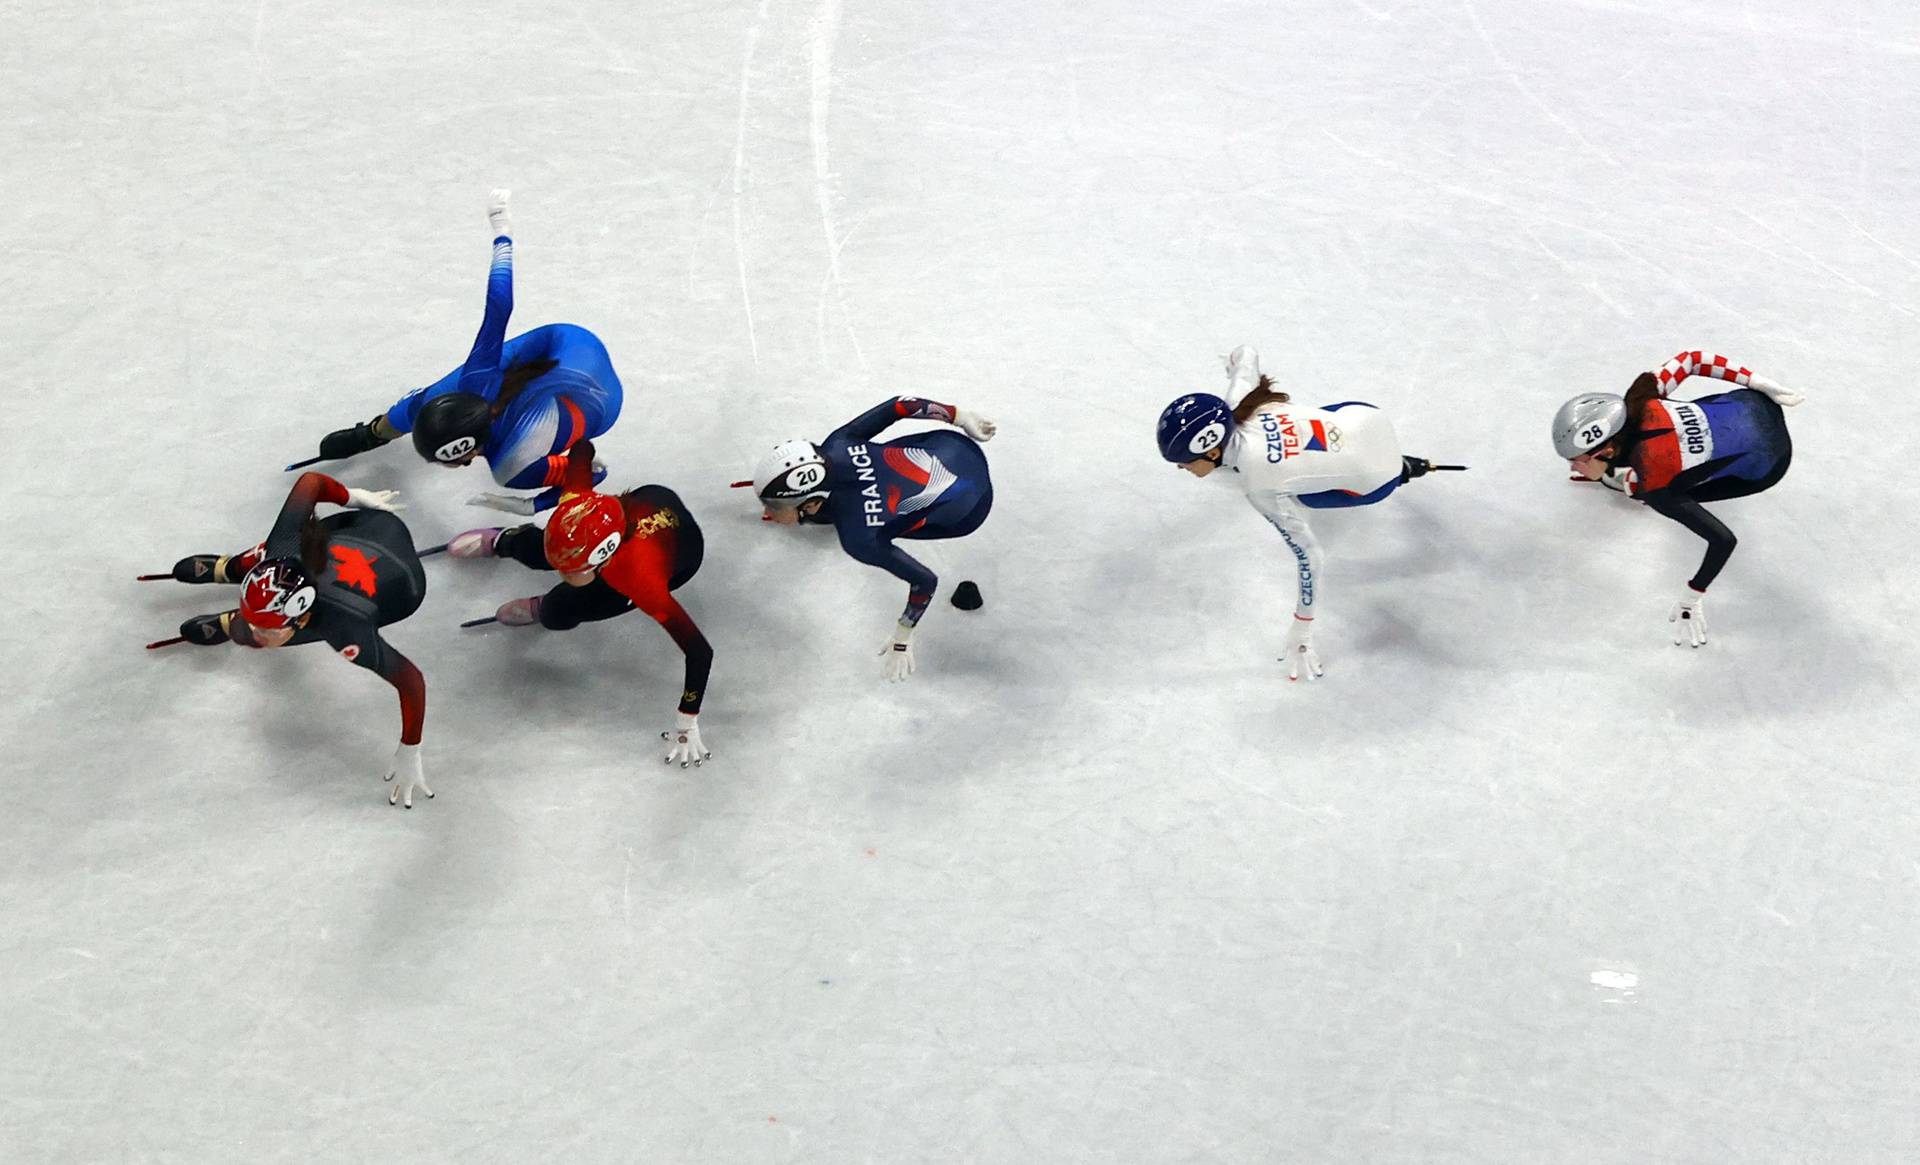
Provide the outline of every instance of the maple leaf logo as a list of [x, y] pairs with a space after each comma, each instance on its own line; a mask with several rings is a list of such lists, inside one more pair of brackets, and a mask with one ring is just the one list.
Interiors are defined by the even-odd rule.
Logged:
[[335, 563], [335, 578], [340, 584], [357, 590], [370, 597], [375, 597], [377, 592], [377, 578], [372, 564], [379, 560], [354, 547], [331, 545], [329, 552]]

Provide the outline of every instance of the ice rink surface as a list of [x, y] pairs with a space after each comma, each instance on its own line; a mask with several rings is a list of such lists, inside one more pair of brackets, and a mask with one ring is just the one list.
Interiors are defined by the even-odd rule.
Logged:
[[[646, 4], [60, 4], [0, 4], [0, 183], [12, 276], [0, 341], [5, 804], [0, 814], [0, 1152], [5, 1162], [1900, 1162], [1920, 1159], [1920, 810], [1916, 810], [1915, 384], [1920, 358], [1920, 12], [1900, 0], [1187, 4], [724, 0]], [[511, 564], [430, 560], [426, 606], [389, 635], [428, 675], [427, 769], [438, 798], [403, 813], [381, 784], [398, 726], [392, 691], [324, 650], [139, 649], [226, 596], [131, 577], [261, 537], [290, 481], [280, 466], [459, 362], [480, 319], [490, 186], [515, 189], [517, 329], [568, 319], [603, 335], [628, 388], [624, 419], [600, 445], [618, 484], [669, 483], [706, 527], [707, 564], [681, 595], [716, 647], [704, 771], [662, 768], [681, 657], [643, 615], [567, 634], [455, 628], [545, 581]], [[1546, 423], [1564, 397], [1624, 385], [1682, 347], [1718, 351], [1802, 391], [1793, 472], [1770, 494], [1715, 507], [1743, 541], [1709, 598], [1710, 646], [1672, 648], [1664, 616], [1703, 547], [1679, 526], [1563, 474]], [[890, 689], [877, 667], [905, 588], [841, 555], [827, 532], [770, 528], [732, 481], [774, 439], [825, 432], [896, 391], [993, 415], [996, 511], [980, 534], [929, 554], [944, 586], [917, 639], [921, 675]], [[1388, 409], [1409, 451], [1474, 466], [1315, 522], [1327, 552], [1320, 684], [1289, 685], [1275, 660], [1294, 593], [1286, 548], [1238, 495], [1158, 461], [1151, 427], [1173, 395], [1223, 385], [1218, 356], [1243, 341], [1306, 403], [1362, 397]], [[401, 489], [422, 546], [489, 517], [462, 504], [487, 476], [428, 468], [402, 443], [338, 467], [347, 484]], [[958, 579], [980, 579], [989, 605], [968, 615], [944, 602]]]

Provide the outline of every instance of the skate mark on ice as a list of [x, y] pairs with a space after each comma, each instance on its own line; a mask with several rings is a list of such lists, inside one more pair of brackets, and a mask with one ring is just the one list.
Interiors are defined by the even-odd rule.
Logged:
[[[818, 298], [817, 329], [823, 366], [831, 367], [826, 344], [826, 324], [830, 289], [838, 289], [837, 259], [839, 250], [851, 239], [865, 220], [864, 214], [834, 243], [833, 263], [823, 278]], [[871, 367], [865, 356], [851, 317], [845, 306], [844, 293], [836, 297], [844, 317], [848, 336], [863, 371], [870, 372]]]
[[612, 65], [603, 63], [598, 67], [605, 71], [629, 74], [637, 74], [642, 71], [633, 66], [630, 59], [618, 43], [600, 32], [595, 22], [586, 15], [581, 4], [570, 5], [570, 11], [573, 21], [595, 42], [610, 53], [618, 64]]
[[258, 0], [250, 45], [250, 69], [246, 100], [250, 103], [255, 97], [259, 80], [264, 67], [261, 49], [267, 0]]
[[1725, 313], [1749, 327], [1753, 326], [1753, 320], [1728, 304], [1688, 283], [1677, 274], [1673, 264], [1650, 259], [1622, 243], [1615, 235], [1601, 229], [1548, 214], [1534, 207], [1521, 208], [1475, 189], [1436, 179], [1418, 170], [1410, 170], [1389, 159], [1357, 147], [1323, 128], [1321, 134], [1352, 155], [1443, 192], [1486, 204], [1506, 212], [1518, 220], [1529, 218], [1570, 232], [1595, 237], [1635, 262], [1652, 269], [1670, 283], [1690, 296]]
[[1532, 90], [1521, 77], [1517, 69], [1508, 61], [1486, 29], [1472, 0], [1463, 0], [1463, 6], [1476, 33], [1489, 54], [1505, 73], [1507, 78], [1520, 93], [1544, 115], [1588, 150], [1611, 166], [1618, 168], [1619, 163], [1611, 154], [1591, 141], [1574, 125], [1562, 117]]
[[1602, 290], [1597, 280], [1576, 268], [1548, 246], [1530, 226], [1523, 224], [1522, 228], [1535, 245], [1567, 273], [1575, 284], [1587, 291], [1604, 304], [1623, 320], [1632, 318], [1631, 314], [1620, 304]]
[[745, 148], [750, 97], [750, 76], [761, 25], [766, 16], [770, 0], [762, 0], [746, 34], [739, 90], [740, 96], [732, 174], [732, 204], [733, 234], [742, 300], [753, 363], [758, 366], [758, 348], [751, 301], [746, 253], [744, 244], [743, 209]]
[[833, 59], [840, 23], [840, 0], [822, 0], [810, 24], [810, 112], [809, 135], [815, 181], [815, 193], [828, 253], [828, 267], [817, 306], [817, 336], [823, 368], [832, 366], [826, 335], [830, 296], [839, 307], [861, 368], [869, 369], [846, 306], [838, 259], [848, 236], [841, 236], [833, 214], [833, 188], [830, 164], [829, 116], [833, 73]]
[[1840, 271], [1792, 241], [1769, 224], [1745, 209], [1736, 207], [1737, 213], [1757, 225], [1803, 257], [1810, 264], [1853, 288], [1911, 318], [1920, 318], [1914, 311]]
[[1868, 231], [1858, 222], [1844, 211], [1836, 208], [1837, 215], [1856, 231], [1885, 252], [1898, 258], [1909, 265], [1920, 270], [1920, 263], [1905, 253], [1880, 239], [1879, 237]]

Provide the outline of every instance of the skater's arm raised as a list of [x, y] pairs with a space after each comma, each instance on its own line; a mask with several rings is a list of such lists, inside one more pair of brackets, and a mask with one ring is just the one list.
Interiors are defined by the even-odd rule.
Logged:
[[307, 471], [294, 483], [264, 544], [263, 558], [274, 558], [298, 555], [300, 547], [300, 531], [320, 502], [343, 506], [348, 504], [350, 496], [346, 487], [328, 475]]
[[899, 421], [924, 419], [956, 424], [959, 411], [950, 405], [914, 397], [897, 396], [881, 403], [868, 410], [830, 434], [829, 443], [837, 439], [852, 444], [872, 440], [892, 424]]
[[1674, 388], [1691, 376], [1702, 375], [1730, 382], [1740, 387], [1755, 389], [1782, 405], [1791, 406], [1801, 403], [1802, 395], [1766, 377], [1734, 364], [1723, 356], [1695, 350], [1682, 352], [1665, 362], [1653, 376], [1657, 379], [1659, 396], [1668, 397]]
[[513, 306], [512, 250], [511, 228], [507, 211], [508, 191], [495, 190], [488, 210], [493, 237], [493, 253], [489, 271], [483, 320], [470, 353], [463, 367], [458, 386], [460, 391], [473, 392], [491, 399], [498, 382], [505, 332]]

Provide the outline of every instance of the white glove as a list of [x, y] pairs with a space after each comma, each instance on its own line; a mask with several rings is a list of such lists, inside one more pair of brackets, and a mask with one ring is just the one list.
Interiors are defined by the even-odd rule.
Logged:
[[493, 509], [521, 516], [533, 516], [537, 511], [532, 497], [488, 493], [474, 496], [468, 499], [467, 505]]
[[1621, 466], [1607, 469], [1598, 480], [1604, 486], [1617, 492], [1631, 493], [1631, 487], [1637, 480], [1637, 475], [1631, 467]]
[[413, 794], [416, 787], [430, 799], [435, 795], [425, 782], [419, 744], [402, 744], [398, 747], [393, 761], [384, 779], [393, 783], [390, 791], [389, 805], [402, 804], [410, 810], [413, 804]]
[[956, 408], [955, 421], [970, 437], [977, 441], [984, 442], [991, 440], [997, 432], [997, 426], [995, 422], [975, 412], [962, 408]]
[[1696, 649], [1708, 641], [1703, 609], [1704, 593], [1695, 590], [1689, 585], [1675, 604], [1669, 616], [1669, 621], [1674, 624], [1673, 641], [1675, 645], [1689, 645]]
[[1242, 370], [1247, 370], [1250, 380], [1257, 380], [1260, 374], [1258, 352], [1252, 346], [1243, 344], [1236, 347], [1225, 359], [1225, 368], [1231, 380], [1239, 380]]
[[1802, 404], [1805, 399], [1802, 394], [1761, 376], [1749, 376], [1750, 386], [1766, 395], [1776, 403], [1785, 407], [1793, 407]]
[[366, 490], [350, 487], [347, 491], [348, 495], [348, 505], [358, 508], [397, 512], [406, 507], [397, 502], [398, 492], [389, 490]]
[[914, 627], [904, 624], [899, 624], [893, 637], [886, 642], [880, 652], [883, 658], [883, 673], [889, 682], [903, 682], [915, 672], [915, 664], [910, 641]]
[[511, 192], [506, 189], [496, 189], [491, 192], [488, 207], [488, 217], [495, 238], [512, 236], [512, 232], [508, 206]]
[[1252, 346], [1243, 344], [1235, 348], [1224, 360], [1229, 379], [1226, 395], [1232, 399], [1237, 399], [1253, 388], [1260, 378], [1259, 354]]
[[1301, 617], [1296, 614], [1288, 632], [1285, 650], [1282, 660], [1290, 664], [1289, 677], [1290, 682], [1298, 681], [1303, 675], [1310, 681], [1323, 676], [1323, 669], [1317, 654], [1311, 645], [1312, 617]]
[[661, 739], [669, 742], [669, 748], [664, 758], [664, 763], [671, 764], [677, 761], [682, 768], [699, 767], [712, 753], [704, 746], [697, 724], [697, 714], [679, 713], [675, 729], [661, 733]]

